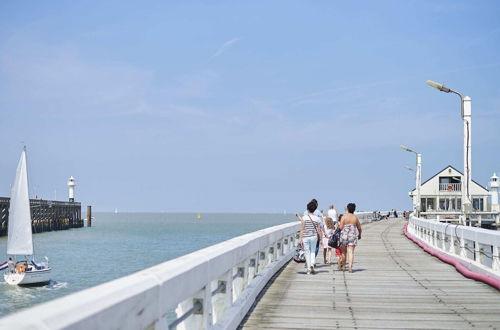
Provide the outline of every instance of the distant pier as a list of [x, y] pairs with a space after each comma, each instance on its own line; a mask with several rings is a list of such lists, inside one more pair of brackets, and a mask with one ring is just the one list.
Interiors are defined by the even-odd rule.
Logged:
[[[75, 202], [54, 201], [37, 199], [30, 199], [32, 226], [33, 233], [36, 233], [59, 230], [64, 230], [72, 228], [79, 228], [84, 226], [84, 222], [81, 216], [81, 203]], [[0, 236], [5, 236], [7, 233], [9, 213], [9, 208], [10, 198], [0, 197]]]

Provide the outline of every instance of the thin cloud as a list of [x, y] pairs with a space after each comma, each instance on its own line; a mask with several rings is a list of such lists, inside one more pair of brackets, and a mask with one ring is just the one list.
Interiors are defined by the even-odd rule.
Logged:
[[211, 59], [215, 58], [221, 55], [225, 52], [241, 39], [242, 38], [234, 38], [232, 39], [227, 41], [219, 47], [219, 48], [211, 57]]

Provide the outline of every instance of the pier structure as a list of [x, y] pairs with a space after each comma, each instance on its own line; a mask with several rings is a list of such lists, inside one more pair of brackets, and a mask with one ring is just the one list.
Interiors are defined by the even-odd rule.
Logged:
[[[81, 203], [77, 202], [52, 201], [39, 199], [30, 199], [30, 203], [32, 223], [32, 232], [37, 233], [58, 230], [83, 227], [83, 221], [81, 215]], [[0, 236], [5, 236], [7, 233], [10, 198], [0, 197]]]
[[232, 239], [101, 285], [81, 291], [0, 319], [0, 328], [33, 329], [166, 329], [361, 329], [365, 328], [394, 329], [423, 329], [498, 328], [500, 324], [500, 272], [499, 261], [500, 233], [496, 231], [449, 224], [413, 217], [406, 221], [397, 217], [378, 221], [373, 212], [357, 213], [363, 225], [363, 234], [356, 251], [353, 273], [339, 271], [335, 264], [321, 264], [322, 255], [318, 256], [316, 275], [307, 275], [303, 264], [290, 262], [297, 244], [300, 225], [298, 221], [268, 228]]

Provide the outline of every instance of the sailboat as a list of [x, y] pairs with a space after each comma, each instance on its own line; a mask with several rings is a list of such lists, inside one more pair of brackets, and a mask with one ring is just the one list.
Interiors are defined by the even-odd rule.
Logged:
[[50, 277], [51, 269], [48, 264], [48, 259], [44, 262], [36, 263], [34, 257], [34, 250], [32, 236], [32, 226], [28, 185], [28, 179], [26, 153], [26, 147], [24, 147], [21, 156], [16, 172], [15, 180], [11, 190], [11, 194], [9, 212], [7, 249], [7, 255], [11, 258], [9, 262], [12, 265], [4, 272], [4, 278], [7, 283], [13, 285], [26, 285], [45, 284], [50, 281]]

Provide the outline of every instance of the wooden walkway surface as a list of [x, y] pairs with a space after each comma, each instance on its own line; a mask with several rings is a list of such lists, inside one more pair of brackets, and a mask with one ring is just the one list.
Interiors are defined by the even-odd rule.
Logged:
[[260, 299], [241, 324], [240, 329], [466, 329], [470, 328], [485, 329], [500, 329], [500, 292], [485, 284], [464, 277], [451, 266], [427, 254], [402, 234], [403, 219], [391, 219], [364, 225], [363, 237], [356, 249], [353, 273], [337, 271], [335, 265], [323, 265], [322, 251], [317, 255], [318, 273], [314, 275], [305, 275], [304, 265], [290, 262], [265, 289]]

